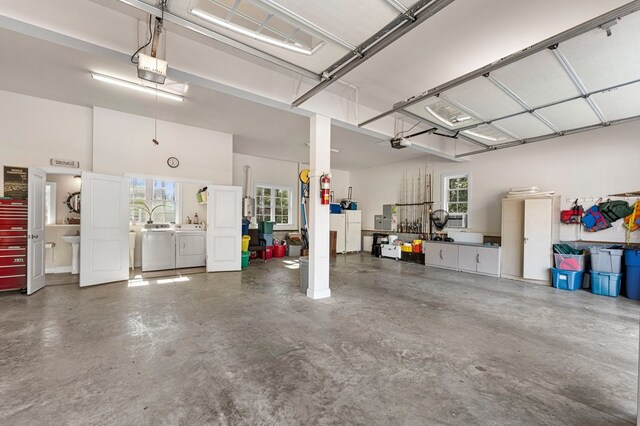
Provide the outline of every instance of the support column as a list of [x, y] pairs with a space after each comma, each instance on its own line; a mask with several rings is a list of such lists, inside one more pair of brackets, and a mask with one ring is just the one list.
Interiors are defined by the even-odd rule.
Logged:
[[330, 173], [330, 142], [331, 120], [325, 116], [315, 114], [310, 117], [310, 162], [309, 217], [309, 283], [306, 296], [315, 299], [330, 297], [329, 278], [329, 234], [330, 228], [329, 205], [321, 205], [320, 190], [320, 178], [323, 173]]

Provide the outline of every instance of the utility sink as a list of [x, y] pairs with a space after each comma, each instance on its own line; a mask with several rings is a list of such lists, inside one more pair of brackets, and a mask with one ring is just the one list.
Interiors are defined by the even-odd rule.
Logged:
[[80, 242], [80, 236], [75, 235], [71, 236], [70, 236], [66, 235], [68, 236], [63, 236], [61, 237], [63, 241], [64, 241], [71, 244], [79, 244]]
[[72, 245], [72, 257], [71, 274], [79, 274], [79, 255], [80, 235], [66, 235], [61, 237], [63, 241]]

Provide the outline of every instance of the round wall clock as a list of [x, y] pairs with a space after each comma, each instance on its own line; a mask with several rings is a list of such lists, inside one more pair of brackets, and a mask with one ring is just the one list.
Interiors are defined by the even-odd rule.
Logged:
[[179, 165], [179, 160], [175, 157], [170, 157], [169, 159], [168, 157], [167, 164], [172, 168], [177, 168]]

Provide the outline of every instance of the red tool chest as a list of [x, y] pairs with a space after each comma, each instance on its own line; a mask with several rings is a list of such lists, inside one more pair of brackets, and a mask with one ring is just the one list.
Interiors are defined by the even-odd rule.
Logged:
[[27, 227], [28, 213], [27, 200], [21, 199], [0, 199], [0, 291], [7, 290], [18, 290], [26, 288], [27, 274]]

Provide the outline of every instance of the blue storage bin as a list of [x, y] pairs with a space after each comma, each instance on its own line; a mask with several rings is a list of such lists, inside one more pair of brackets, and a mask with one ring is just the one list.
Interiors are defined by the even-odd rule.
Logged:
[[640, 267], [640, 249], [625, 249], [624, 251], [624, 255], [625, 265], [627, 266], [631, 266]]
[[616, 297], [619, 295], [620, 291], [622, 274], [610, 273], [591, 271], [591, 287], [592, 293], [605, 296]]
[[338, 214], [342, 213], [342, 208], [340, 204], [338, 203], [331, 203], [330, 206], [330, 213], [333, 214]]
[[273, 246], [273, 234], [259, 234], [260, 245], [263, 246]]
[[574, 291], [580, 289], [582, 285], [583, 275], [583, 271], [575, 271], [563, 270], [552, 268], [553, 280], [553, 287], [564, 290]]

